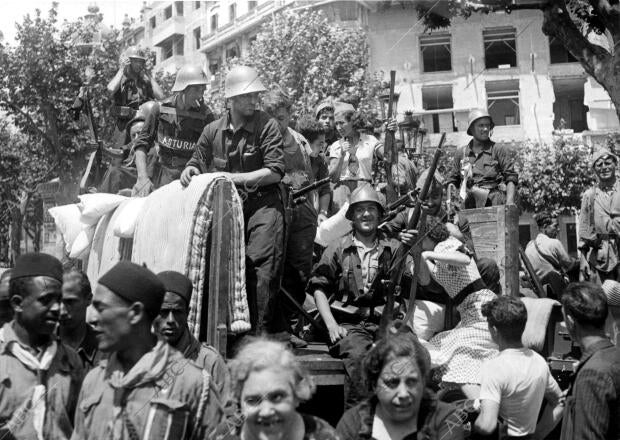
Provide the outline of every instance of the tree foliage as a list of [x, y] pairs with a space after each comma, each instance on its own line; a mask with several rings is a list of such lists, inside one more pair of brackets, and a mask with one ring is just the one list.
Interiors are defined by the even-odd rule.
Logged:
[[[87, 156], [93, 148], [93, 141], [83, 117], [76, 121], [69, 110], [82, 87], [90, 76], [89, 86], [94, 119], [100, 135], [104, 140], [112, 131], [111, 102], [106, 86], [117, 70], [121, 46], [118, 31], [105, 29], [100, 26], [101, 17], [97, 20], [80, 19], [76, 21], [58, 23], [56, 3], [45, 16], [38, 9], [33, 16], [25, 16], [23, 22], [17, 24], [16, 45], [0, 46], [0, 108], [5, 111], [7, 120], [0, 128], [2, 150], [0, 154], [1, 177], [10, 179], [10, 185], [2, 185], [2, 212], [20, 211], [22, 221], [28, 209], [23, 203], [29, 201], [35, 192], [38, 184], [59, 177], [65, 194], [58, 202], [69, 203], [77, 194], [77, 183], [85, 168]], [[0, 228], [6, 232], [6, 215]], [[13, 222], [22, 222], [14, 215]], [[15, 128], [20, 133], [11, 133]]]
[[[542, 0], [516, 3], [511, 0], [446, 0], [440, 2], [423, 0], [415, 3], [416, 12], [428, 30], [434, 30], [450, 26], [453, 17], [467, 18], [476, 13], [486, 14], [497, 11], [511, 12], [518, 9], [534, 9], [541, 10], [543, 14], [542, 30], [547, 36], [556, 38], [580, 63], [586, 72], [590, 75], [606, 90], [615, 106], [618, 117], [620, 119], [620, 59], [620, 2], [616, 0]], [[590, 38], [593, 34], [602, 37], [597, 39]], [[383, 2], [385, 7], [394, 2]]]
[[[257, 69], [266, 87], [279, 87], [295, 101], [298, 112], [311, 112], [315, 105], [327, 97], [343, 98], [358, 105], [362, 108], [372, 106], [371, 100], [378, 86], [377, 79], [368, 73], [369, 49], [366, 35], [363, 30], [346, 28], [330, 23], [322, 11], [305, 10], [307, 11], [284, 11], [274, 15], [271, 19], [263, 24], [246, 57], [232, 60], [223, 69], [221, 79], [229, 67], [236, 64], [252, 65]], [[223, 98], [218, 94], [213, 103], [215, 110], [222, 110]]]
[[517, 151], [517, 170], [519, 174], [519, 184], [518, 189], [523, 210], [534, 212], [541, 212], [546, 211], [558, 213], [569, 211], [574, 212], [580, 208], [582, 194], [595, 181], [589, 166], [590, 148], [581, 141], [568, 137], [558, 137], [553, 143], [543, 144], [528, 142], [521, 145]]

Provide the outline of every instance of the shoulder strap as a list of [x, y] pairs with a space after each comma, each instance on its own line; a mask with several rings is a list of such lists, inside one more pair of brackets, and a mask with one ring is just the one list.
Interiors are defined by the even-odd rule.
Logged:
[[164, 106], [160, 106], [160, 113], [165, 114], [176, 116], [186, 117], [194, 119], [202, 120], [206, 120], [208, 115], [203, 114], [198, 112], [177, 109], [173, 107]]
[[534, 239], [533, 242], [536, 249], [540, 256], [546, 261], [550, 264], [551, 264], [554, 269], [560, 272], [562, 272], [561, 267], [558, 266], [556, 262], [555, 262], [547, 255], [542, 252], [536, 242], [536, 239]]
[[205, 370], [201, 370], [202, 376], [202, 385], [199, 405], [196, 413], [196, 417], [192, 434], [192, 439], [196, 439], [201, 438], [202, 424], [202, 420], [204, 416], [205, 408], [209, 401], [211, 377], [209, 373]]

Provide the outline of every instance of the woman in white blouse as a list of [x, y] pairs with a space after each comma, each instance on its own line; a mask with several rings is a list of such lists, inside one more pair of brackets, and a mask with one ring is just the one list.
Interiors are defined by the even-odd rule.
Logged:
[[373, 162], [376, 154], [382, 155], [383, 146], [378, 139], [371, 135], [360, 132], [368, 123], [362, 114], [351, 109], [347, 109], [336, 113], [335, 122], [340, 138], [329, 147], [329, 175], [336, 184], [333, 196], [334, 210], [338, 210], [349, 199], [350, 193], [359, 186], [372, 183], [372, 176]]

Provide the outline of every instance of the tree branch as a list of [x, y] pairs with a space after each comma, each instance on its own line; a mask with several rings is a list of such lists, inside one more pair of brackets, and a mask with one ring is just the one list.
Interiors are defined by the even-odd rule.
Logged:
[[587, 38], [577, 27], [566, 8], [565, 0], [549, 0], [543, 10], [544, 18], [542, 29], [546, 35], [558, 38], [572, 55], [580, 61], [586, 72], [598, 80], [606, 88], [607, 88], [600, 80], [610, 66], [612, 61], [611, 55], [603, 48], [590, 42]]
[[33, 127], [36, 131], [51, 147], [57, 156], [58, 160], [60, 160], [60, 153], [57, 147], [47, 134], [39, 128], [30, 115], [25, 112], [15, 104], [9, 101], [4, 100], [0, 100], [0, 105], [2, 105], [9, 108], [23, 116], [27, 121], [29, 125]]

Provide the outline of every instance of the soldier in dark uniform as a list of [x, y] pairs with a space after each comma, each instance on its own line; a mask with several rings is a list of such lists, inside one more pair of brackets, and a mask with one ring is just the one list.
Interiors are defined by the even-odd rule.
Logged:
[[[213, 116], [205, 104], [203, 96], [208, 80], [201, 67], [192, 65], [186, 65], [179, 70], [172, 88], [173, 96], [158, 104], [152, 106], [151, 112], [147, 115], [143, 127], [134, 144], [135, 158], [137, 173], [137, 180], [133, 190], [134, 195], [143, 196], [148, 195], [151, 191], [178, 179], [194, 151], [195, 146], [204, 127], [213, 120]], [[158, 160], [154, 167], [150, 179], [147, 164], [147, 154], [153, 147], [156, 142], [158, 147]]]
[[117, 118], [116, 130], [113, 143], [116, 148], [126, 144], [125, 131], [127, 123], [132, 119], [140, 105], [148, 101], [163, 99], [164, 95], [162, 89], [146, 70], [146, 57], [143, 49], [131, 45], [121, 57], [119, 70], [109, 83], [107, 88], [114, 101], [113, 113]]
[[73, 270], [63, 274], [62, 305], [60, 315], [60, 323], [59, 332], [61, 340], [76, 351], [83, 362], [85, 370], [89, 370], [97, 365], [103, 354], [98, 349], [98, 343], [95, 330], [86, 322], [87, 309], [92, 299], [92, 292], [90, 283], [86, 274], [81, 271]]
[[284, 240], [284, 215], [279, 183], [285, 172], [282, 136], [277, 122], [263, 111], [257, 111], [259, 93], [265, 91], [256, 71], [248, 66], [236, 66], [227, 74], [225, 82], [225, 96], [229, 101], [229, 109], [223, 117], [209, 124], [204, 130], [197, 144], [193, 155], [181, 177], [181, 184], [188, 185], [194, 175], [207, 172], [224, 172], [233, 181], [243, 200], [246, 250], [246, 282], [252, 327], [255, 332], [277, 333], [284, 325], [281, 314], [275, 313], [279, 289]]
[[466, 145], [457, 149], [454, 158], [454, 163], [452, 171], [447, 180], [448, 188], [448, 200], [451, 200], [453, 194], [457, 192], [456, 186], [460, 186], [460, 193], [463, 198], [465, 209], [489, 206], [504, 205], [514, 205], [516, 201], [516, 186], [518, 182], [518, 175], [514, 167], [514, 155], [507, 146], [495, 144], [490, 138], [494, 123], [488, 112], [484, 110], [476, 109], [470, 113], [467, 133], [474, 138]]
[[187, 321], [193, 288], [191, 281], [183, 274], [173, 271], [165, 271], [156, 275], [164, 284], [166, 292], [156, 325], [157, 332], [163, 339], [202, 369], [207, 371], [211, 376], [213, 383], [219, 394], [222, 406], [226, 406], [229, 401], [231, 394], [230, 374], [223, 358], [214, 348], [204, 343], [199, 342], [190, 332]]

